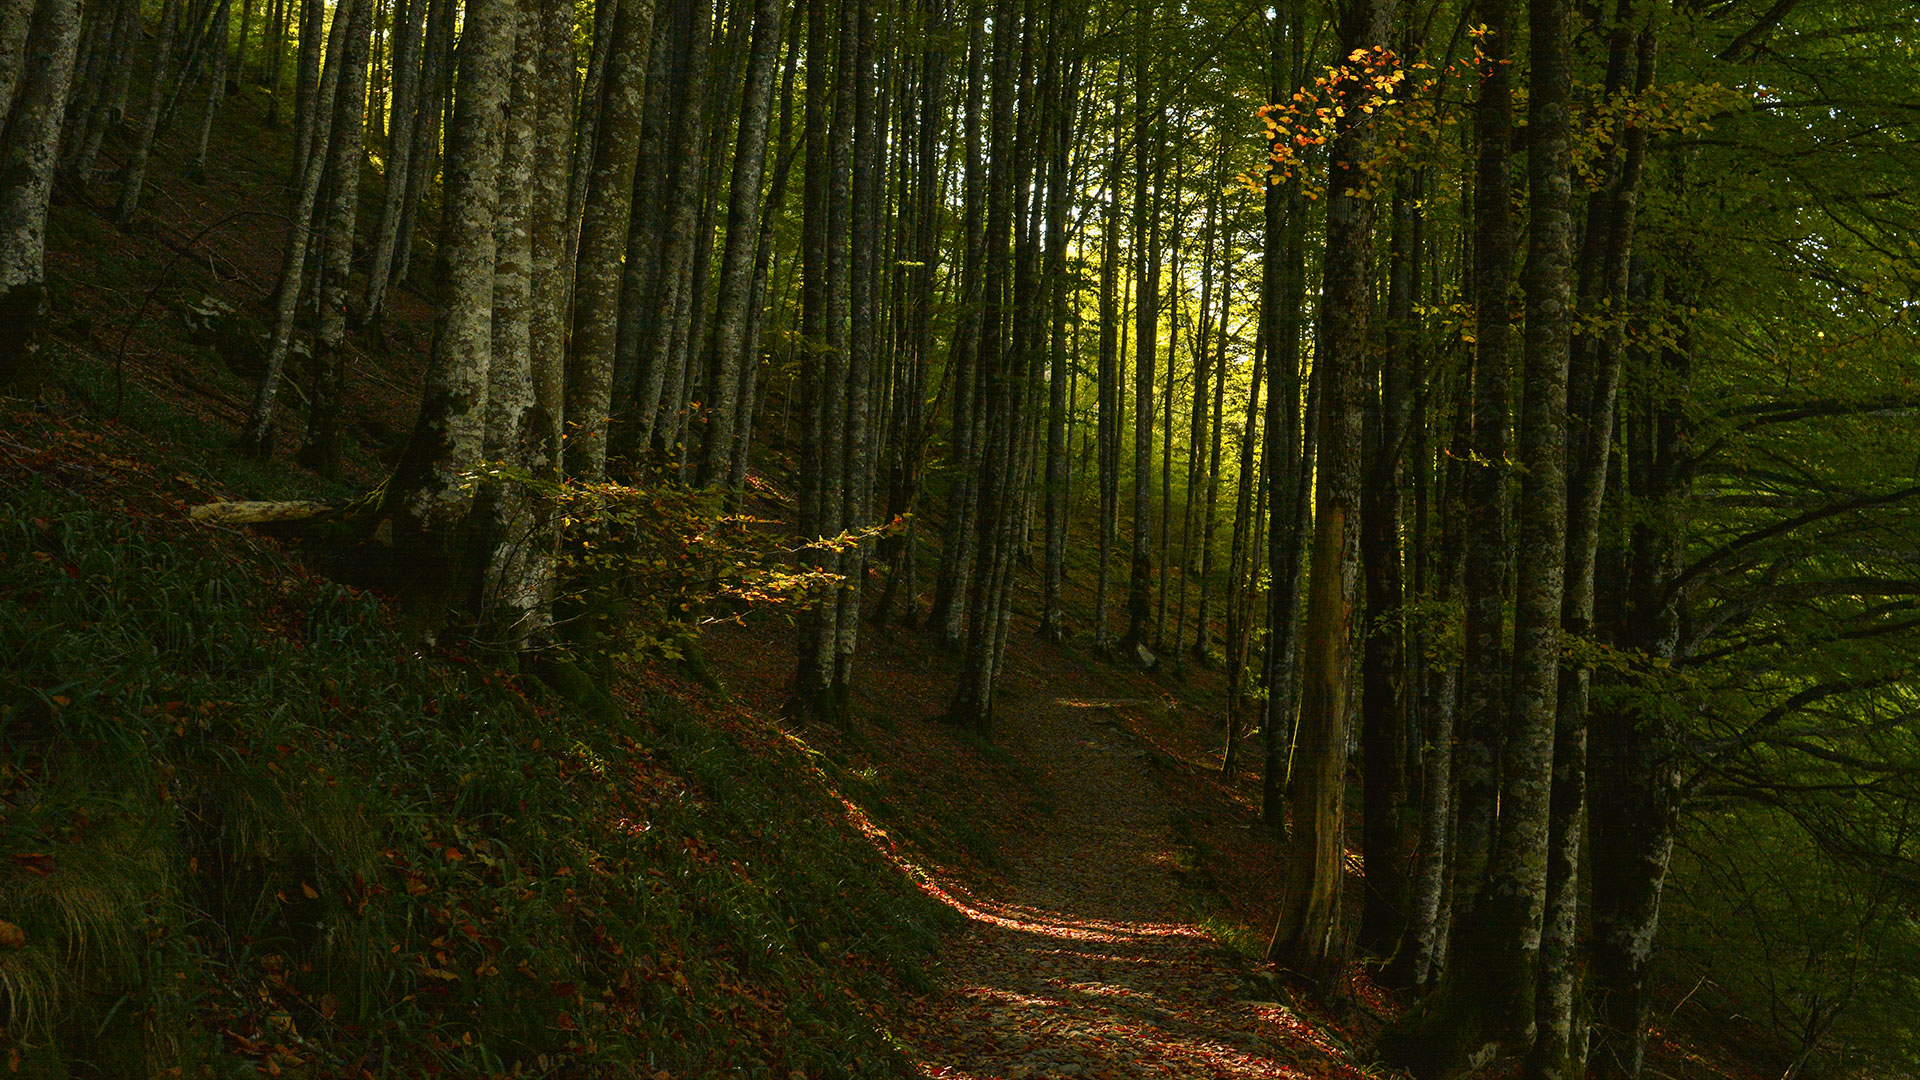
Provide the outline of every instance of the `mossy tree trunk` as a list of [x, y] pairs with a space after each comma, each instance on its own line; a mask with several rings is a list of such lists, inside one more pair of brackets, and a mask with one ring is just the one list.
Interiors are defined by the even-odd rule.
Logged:
[[5, 79], [15, 90], [0, 136], [0, 394], [31, 395], [37, 392], [45, 374], [42, 344], [47, 302], [45, 284], [45, 240], [49, 200], [58, 163], [62, 125], [80, 31], [79, 0], [42, 0], [32, 6], [32, 16], [23, 44], [22, 68], [17, 76]]

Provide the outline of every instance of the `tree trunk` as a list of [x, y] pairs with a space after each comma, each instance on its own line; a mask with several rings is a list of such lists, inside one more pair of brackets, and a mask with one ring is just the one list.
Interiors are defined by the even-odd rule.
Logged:
[[340, 63], [340, 81], [331, 112], [323, 187], [329, 193], [321, 231], [322, 259], [317, 290], [319, 314], [313, 352], [313, 374], [305, 442], [297, 458], [326, 478], [337, 477], [342, 464], [340, 423], [347, 298], [363, 158], [363, 112], [367, 89], [368, 37], [374, 0], [360, 0], [352, 10]]
[[1381, 352], [1377, 400], [1372, 403], [1371, 458], [1363, 501], [1361, 537], [1366, 606], [1362, 670], [1361, 740], [1364, 763], [1363, 855], [1366, 869], [1366, 895], [1360, 932], [1361, 946], [1382, 957], [1397, 957], [1405, 938], [1411, 906], [1411, 879], [1418, 840], [1417, 821], [1410, 804], [1408, 690], [1401, 542], [1406, 443], [1411, 413], [1412, 386], [1420, 365], [1413, 311], [1416, 194], [1411, 176], [1404, 173], [1394, 180], [1385, 335], [1387, 347]]
[[1147, 33], [1152, 8], [1143, 6], [1139, 11], [1135, 63], [1134, 142], [1135, 146], [1134, 265], [1136, 282], [1135, 335], [1134, 475], [1133, 480], [1132, 541], [1128, 594], [1128, 628], [1119, 645], [1129, 664], [1147, 659], [1145, 647], [1152, 615], [1152, 517], [1151, 488], [1159, 278], [1161, 262], [1158, 179], [1165, 171], [1156, 167], [1159, 157], [1157, 142], [1148, 143], [1158, 118], [1152, 101], [1159, 85], [1150, 75]]
[[[1344, 867], [1344, 779], [1349, 726], [1348, 683], [1357, 586], [1364, 413], [1363, 380], [1371, 296], [1373, 202], [1366, 191], [1364, 169], [1375, 145], [1371, 125], [1358, 123], [1371, 91], [1365, 80], [1348, 80], [1341, 94], [1344, 110], [1331, 141], [1327, 203], [1327, 242], [1320, 311], [1322, 351], [1315, 366], [1325, 399], [1319, 434], [1312, 569], [1301, 647], [1303, 666], [1301, 708], [1288, 801], [1290, 866], [1282, 899], [1282, 920], [1271, 951], [1276, 959], [1323, 983], [1341, 971], [1347, 950], [1338, 923]], [[1395, 6], [1391, 0], [1352, 0], [1342, 9], [1339, 28], [1340, 55], [1384, 46], [1391, 38]]]
[[1478, 156], [1474, 180], [1474, 301], [1476, 308], [1473, 443], [1466, 479], [1465, 630], [1460, 731], [1454, 766], [1458, 821], [1452, 870], [1455, 928], [1449, 953], [1458, 958], [1478, 946], [1465, 936], [1473, 926], [1468, 921], [1481, 890], [1492, 849], [1497, 800], [1497, 761], [1504, 714], [1504, 652], [1505, 584], [1509, 553], [1507, 470], [1509, 410], [1508, 307], [1512, 253], [1508, 169], [1511, 135], [1511, 96], [1508, 57], [1512, 39], [1509, 0], [1481, 0], [1480, 14], [1490, 31], [1481, 41], [1487, 57], [1475, 119]]
[[431, 609], [465, 602], [480, 567], [469, 522], [473, 498], [468, 475], [481, 459], [487, 431], [497, 256], [496, 223], [505, 108], [509, 94], [517, 24], [515, 0], [467, 0], [450, 134], [441, 239], [436, 255], [437, 313], [419, 420], [388, 491], [386, 506], [394, 515], [396, 552], [411, 593]]
[[304, 174], [319, 127], [315, 114], [321, 107], [317, 101], [321, 81], [323, 32], [327, 29], [325, 0], [304, 0], [297, 32], [299, 48], [296, 64], [294, 103], [294, 159], [292, 173], [295, 190]]
[[[296, 308], [304, 291], [315, 213], [322, 185], [327, 147], [324, 141], [332, 134], [331, 125], [318, 129], [322, 145], [306, 157], [305, 172], [299, 177], [280, 274], [274, 296], [274, 320], [270, 332], [267, 361], [239, 441], [242, 452], [264, 460], [273, 453], [274, 433], [273, 419], [284, 366], [294, 328]], [[354, 9], [350, 5], [343, 17], [337, 17], [329, 33], [328, 50], [334, 57], [316, 91], [317, 100], [331, 111], [341, 80], [347, 35]], [[359, 5], [372, 0], [350, 0]]]
[[741, 117], [730, 185], [726, 241], [722, 259], [711, 374], [712, 396], [697, 482], [703, 486], [725, 483], [729, 478], [734, 445], [734, 419], [743, 390], [744, 372], [750, 366], [757, 344], [745, 338], [759, 234], [759, 216], [775, 85], [778, 74], [783, 6], [778, 0], [756, 0]]
[[423, 33], [423, 61], [419, 81], [413, 91], [416, 103], [412, 150], [407, 168], [407, 192], [403, 199], [397, 237], [389, 277], [389, 283], [407, 282], [410, 275], [412, 246], [416, 235], [414, 223], [425, 193], [436, 173], [455, 51], [454, 16], [457, 6], [454, 0], [429, 0], [426, 24]]
[[213, 124], [219, 105], [227, 92], [228, 49], [227, 42], [230, 23], [230, 0], [219, 0], [212, 24], [212, 59], [208, 81], [208, 91], [196, 145], [196, 151], [189, 175], [199, 177], [204, 175], [208, 145]]
[[1115, 64], [1113, 147], [1108, 155], [1099, 288], [1099, 351], [1097, 381], [1097, 446], [1100, 507], [1098, 529], [1098, 559], [1095, 600], [1095, 653], [1109, 656], [1112, 646], [1108, 612], [1111, 557], [1117, 538], [1121, 437], [1119, 410], [1120, 386], [1120, 349], [1117, 336], [1124, 319], [1115, 295], [1119, 267], [1120, 195], [1125, 163], [1125, 130], [1119, 119], [1124, 101], [1124, 65]]
[[62, 121], [74, 66], [80, 28], [79, 0], [43, 0], [35, 5], [23, 45], [23, 69], [8, 89], [17, 88], [0, 139], [0, 395], [35, 396], [45, 375], [42, 351], [43, 321], [47, 309], [44, 250], [49, 200], [58, 163]]
[[654, 9], [652, 0], [622, 0], [615, 17], [591, 173], [583, 214], [573, 289], [572, 332], [566, 366], [565, 417], [569, 433], [565, 461], [567, 476], [593, 482], [604, 478], [623, 260], [627, 247], [647, 63]]
[[382, 212], [375, 233], [366, 286], [359, 305], [358, 321], [365, 327], [377, 323], [384, 306], [398, 244], [413, 160], [416, 126], [420, 121], [421, 56], [427, 0], [397, 0], [399, 5], [393, 17], [391, 107], [384, 172]]
[[978, 500], [975, 456], [978, 439], [976, 390], [985, 391], [978, 378], [981, 355], [985, 246], [986, 169], [983, 142], [986, 132], [985, 103], [987, 44], [985, 35], [986, 7], [984, 0], [970, 0], [964, 179], [963, 186], [965, 253], [961, 268], [961, 303], [949, 363], [954, 371], [948, 463], [953, 478], [929, 622], [946, 648], [959, 649], [964, 643], [965, 610], [974, 554], [975, 516]]
[[[1602, 1080], [1638, 1080], [1643, 1068], [1652, 993], [1649, 983], [1665, 878], [1670, 862], [1681, 799], [1679, 732], [1672, 714], [1654, 704], [1623, 704], [1599, 711], [1594, 720], [1592, 855], [1593, 881], [1592, 992], [1596, 1007], [1589, 1067]], [[1631, 536], [1630, 606], [1615, 637], [1620, 647], [1656, 666], [1675, 662], [1683, 614], [1674, 585], [1685, 549], [1685, 508], [1691, 487], [1687, 401], [1692, 349], [1691, 330], [1683, 325], [1677, 341], [1636, 365], [1647, 371], [1630, 429], [1625, 464], [1637, 510]], [[1664, 298], [1671, 309], [1684, 311], [1698, 301], [1677, 291]], [[1629, 672], [1629, 690], [1645, 696], [1645, 674]]]
[[[123, 225], [129, 223], [137, 214], [153, 145], [166, 98], [175, 37], [184, 18], [182, 0], [167, 0], [163, 9], [154, 55], [147, 105], [138, 130], [135, 134], [114, 216]], [[296, 154], [303, 149], [305, 139], [296, 137]], [[62, 115], [57, 104], [55, 116]], [[60, 98], [64, 103], [64, 89]]]
[[1538, 953], [1546, 889], [1566, 539], [1566, 391], [1570, 344], [1572, 237], [1568, 0], [1529, 0], [1531, 78], [1528, 107], [1529, 251], [1523, 278], [1526, 299], [1525, 364], [1518, 446], [1522, 477], [1517, 536], [1518, 572], [1514, 618], [1514, 649], [1502, 767], [1498, 833], [1486, 893], [1479, 902], [1494, 949], [1478, 954], [1486, 975], [1475, 990], [1498, 1021], [1492, 1032], [1515, 1050], [1532, 1042]]
[[[1073, 138], [1074, 92], [1062, 72], [1055, 77], [1060, 88], [1056, 99], [1048, 104], [1052, 114], [1041, 122], [1052, 122], [1045, 215], [1046, 251], [1045, 285], [1051, 309], [1044, 318], [1050, 325], [1046, 435], [1045, 526], [1046, 532], [1040, 636], [1054, 642], [1064, 641], [1067, 635], [1061, 603], [1067, 539], [1069, 469], [1067, 435], [1068, 386], [1075, 378], [1066, 347], [1065, 333], [1069, 318], [1069, 291], [1066, 279], [1066, 218], [1073, 191], [1069, 175], [1069, 156]], [[1055, 26], [1049, 32], [1056, 38], [1073, 30]], [[1057, 57], [1052, 63], [1057, 73], [1063, 64]]]

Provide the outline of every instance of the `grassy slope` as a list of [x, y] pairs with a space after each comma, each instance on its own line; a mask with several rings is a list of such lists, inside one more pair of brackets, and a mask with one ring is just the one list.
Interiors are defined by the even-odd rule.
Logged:
[[[286, 134], [261, 126], [262, 101], [251, 87], [224, 111], [204, 184], [158, 167], [147, 220], [122, 234], [86, 205], [56, 206], [51, 227], [57, 396], [0, 422], [0, 657], [0, 1039], [9, 1067], [42, 1076], [149, 1075], [895, 1075], [905, 1056], [888, 1028], [904, 994], [928, 985], [922, 970], [945, 920], [864, 813], [910, 823], [928, 793], [900, 778], [850, 770], [773, 722], [660, 672], [631, 672], [615, 704], [579, 706], [445, 650], [424, 650], [392, 620], [381, 599], [309, 572], [316, 551], [188, 525], [184, 508], [213, 498], [336, 495], [379, 479], [408, 422], [429, 327], [418, 299], [401, 294], [382, 339], [350, 371], [348, 476], [343, 484], [227, 453], [252, 386], [247, 334], [259, 331], [284, 229], [277, 190]], [[298, 359], [282, 412], [282, 447], [299, 441]], [[211, 331], [200, 314], [210, 296], [230, 310]], [[937, 845], [947, 832], [907, 829]]]
[[694, 1074], [802, 1069], [808, 1075], [886, 1075], [902, 1062], [884, 1022], [903, 988], [916, 987], [943, 916], [853, 823], [849, 799], [885, 795], [770, 724], [657, 678], [612, 709], [579, 709], [451, 654], [421, 654], [377, 599], [312, 575], [276, 544], [186, 526], [166, 480], [166, 454], [114, 429], [17, 414], [0, 458], [0, 647], [10, 659], [4, 691], [6, 757], [0, 764], [0, 916], [20, 927], [24, 945], [0, 949], [0, 1008], [21, 1066], [36, 1075], [221, 1075], [293, 1069], [301, 1075]]

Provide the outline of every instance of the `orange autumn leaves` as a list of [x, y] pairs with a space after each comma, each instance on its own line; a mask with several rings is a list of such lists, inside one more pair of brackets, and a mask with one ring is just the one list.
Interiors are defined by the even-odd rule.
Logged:
[[1351, 108], [1367, 117], [1398, 102], [1409, 70], [1425, 70], [1429, 65], [1418, 63], [1404, 67], [1395, 51], [1381, 46], [1353, 50], [1343, 65], [1329, 68], [1327, 72], [1294, 92], [1288, 101], [1261, 106], [1256, 112], [1263, 125], [1269, 148], [1268, 166], [1263, 178], [1250, 173], [1239, 176], [1241, 184], [1254, 191], [1299, 177], [1308, 198], [1318, 198], [1321, 192], [1311, 181], [1305, 165], [1306, 155], [1336, 137]]

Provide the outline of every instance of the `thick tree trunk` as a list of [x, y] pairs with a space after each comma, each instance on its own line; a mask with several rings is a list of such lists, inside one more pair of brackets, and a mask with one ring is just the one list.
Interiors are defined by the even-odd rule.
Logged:
[[45, 373], [41, 346], [46, 305], [44, 250], [49, 199], [58, 163], [62, 120], [73, 70], [80, 28], [79, 0], [43, 0], [35, 5], [22, 50], [23, 70], [11, 81], [16, 90], [0, 141], [0, 395], [32, 396], [38, 392]]
[[[1318, 447], [1312, 572], [1301, 644], [1303, 666], [1300, 718], [1288, 801], [1290, 866], [1282, 897], [1281, 922], [1271, 950], [1276, 959], [1318, 981], [1332, 980], [1343, 967], [1347, 947], [1340, 930], [1340, 897], [1344, 873], [1344, 781], [1350, 720], [1348, 685], [1358, 572], [1364, 410], [1363, 379], [1371, 300], [1373, 202], [1364, 189], [1375, 138], [1370, 125], [1358, 123], [1372, 89], [1365, 80], [1349, 80], [1342, 92], [1344, 111], [1331, 142], [1327, 204], [1327, 243], [1320, 310], [1322, 348], [1315, 367], [1325, 395]], [[1384, 46], [1391, 38], [1396, 6], [1392, 0], [1353, 0], [1342, 8], [1339, 27], [1340, 55]]]
[[441, 238], [436, 257], [437, 313], [419, 420], [387, 494], [386, 507], [394, 514], [396, 548], [409, 589], [432, 610], [466, 602], [481, 567], [469, 520], [473, 500], [469, 474], [480, 463], [487, 434], [498, 248], [495, 234], [504, 125], [518, 20], [515, 0], [467, 0], [449, 145]]
[[[498, 204], [493, 226], [495, 254], [491, 307], [492, 322], [482, 459], [520, 470], [534, 465], [534, 398], [531, 320], [535, 166], [540, 150], [536, 128], [537, 105], [542, 104], [541, 65], [543, 50], [539, 12], [529, 0], [520, 0], [498, 176]], [[489, 635], [517, 649], [527, 642], [541, 611], [543, 594], [533, 568], [539, 546], [533, 502], [525, 485], [512, 481], [483, 484], [476, 501], [477, 559], [484, 559], [477, 608]], [[545, 117], [550, 127], [560, 127], [559, 117]]]

